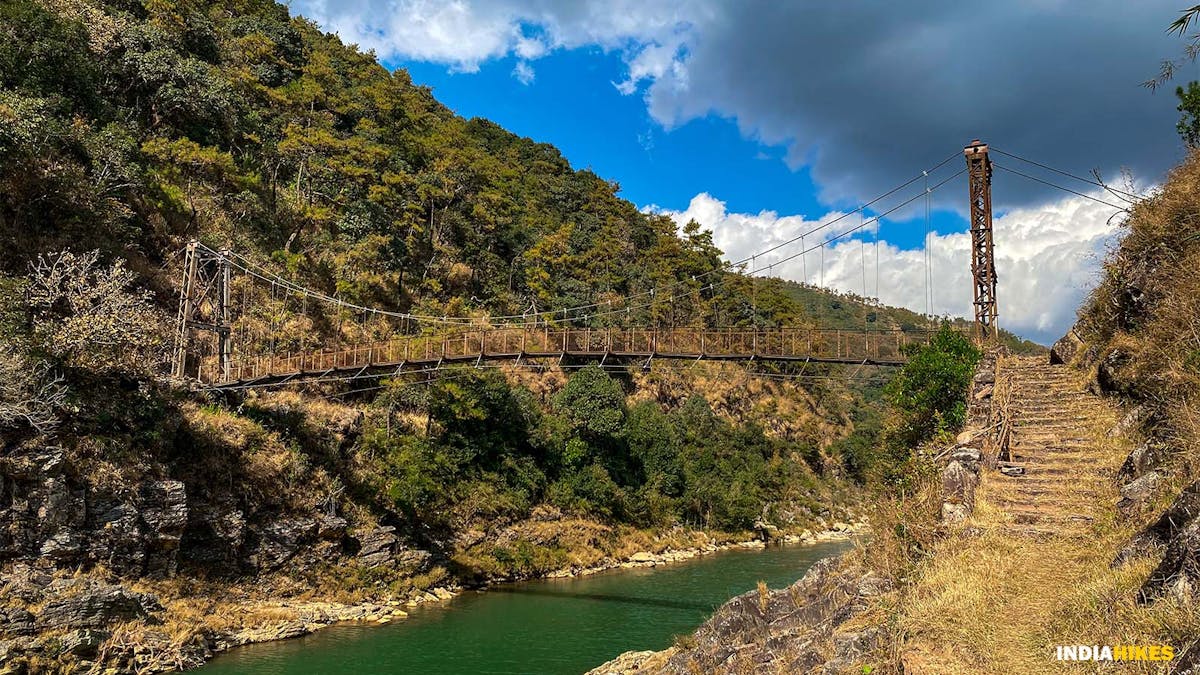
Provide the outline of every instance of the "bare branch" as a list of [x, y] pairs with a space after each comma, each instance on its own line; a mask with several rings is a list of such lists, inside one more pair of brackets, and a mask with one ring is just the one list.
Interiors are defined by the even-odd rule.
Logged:
[[26, 301], [32, 311], [35, 334], [46, 352], [77, 366], [99, 371], [121, 371], [133, 373], [151, 373], [165, 361], [169, 322], [163, 312], [154, 306], [150, 292], [135, 289], [136, 276], [119, 260], [110, 265], [100, 265], [98, 251], [79, 254], [64, 252], [42, 256], [33, 264], [26, 292]]
[[52, 372], [46, 362], [30, 363], [27, 358], [17, 352], [0, 352], [0, 428], [19, 428], [26, 426], [44, 435], [52, 431], [59, 425], [58, 411], [63, 406], [67, 392], [62, 377]]

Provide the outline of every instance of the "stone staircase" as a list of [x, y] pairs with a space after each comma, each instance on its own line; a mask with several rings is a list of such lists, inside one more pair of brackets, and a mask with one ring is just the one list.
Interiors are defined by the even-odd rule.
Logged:
[[989, 473], [986, 479], [988, 501], [1011, 516], [1017, 533], [1035, 537], [1079, 536], [1085, 534], [1094, 517], [1097, 501], [1106, 499], [1113, 490], [1105, 478], [1110, 468], [1103, 460], [1094, 429], [1098, 423], [1111, 417], [1111, 410], [1104, 401], [1082, 390], [1077, 373], [1064, 366], [1048, 364], [1043, 357], [1020, 357], [1006, 360], [1007, 373], [1012, 379], [1011, 412], [1013, 429], [1009, 458], [999, 464], [1008, 471]]

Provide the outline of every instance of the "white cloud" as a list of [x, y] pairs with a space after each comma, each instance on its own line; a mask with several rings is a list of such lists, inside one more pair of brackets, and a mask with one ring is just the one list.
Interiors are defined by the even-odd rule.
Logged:
[[535, 72], [531, 65], [526, 61], [518, 61], [513, 71], [513, 76], [520, 82], [525, 85], [529, 85], [535, 80]]
[[[680, 225], [692, 219], [714, 232], [714, 242], [724, 251], [728, 260], [737, 261], [785, 242], [841, 217], [839, 221], [805, 238], [809, 253], [793, 258], [802, 249], [799, 241], [755, 260], [762, 273], [825, 286], [847, 292], [864, 294], [879, 298], [884, 304], [905, 307], [920, 312], [926, 311], [925, 248], [903, 250], [886, 240], [890, 226], [882, 228], [877, 246], [871, 234], [864, 239], [840, 239], [821, 249], [820, 242], [860, 224], [859, 215], [833, 212], [812, 221], [797, 215], [783, 216], [767, 211], [756, 214], [730, 213], [723, 202], [704, 192], [695, 196], [685, 211], [652, 210], [669, 215]], [[1014, 210], [994, 219], [1000, 324], [1016, 333], [1046, 343], [1063, 334], [1074, 320], [1075, 310], [1094, 281], [1101, 256], [1117, 230], [1117, 220], [1109, 221], [1114, 209], [1074, 195], [1046, 206]], [[933, 234], [929, 238], [934, 315], [972, 316], [972, 279], [970, 271], [970, 237], [968, 233]]]
[[631, 63], [640, 63], [631, 73], [641, 79], [666, 75], [661, 45], [679, 45], [689, 17], [706, 16], [702, 3], [661, 0], [626, 0], [561, 2], [554, 0], [294, 0], [291, 8], [352, 43], [374, 50], [383, 59], [407, 59], [447, 64], [457, 71], [474, 72], [486, 60], [513, 56], [524, 61], [539, 59], [555, 49], [597, 45], [605, 49], [628, 50]]

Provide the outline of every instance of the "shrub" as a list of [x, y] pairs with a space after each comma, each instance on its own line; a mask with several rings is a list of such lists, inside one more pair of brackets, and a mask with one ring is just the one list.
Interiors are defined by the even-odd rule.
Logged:
[[939, 435], [961, 426], [966, 416], [966, 396], [981, 353], [968, 338], [945, 323], [927, 345], [909, 345], [906, 349], [907, 362], [887, 388], [887, 398], [899, 416], [894, 440], [909, 448], [914, 447]]
[[40, 433], [50, 432], [59, 425], [58, 411], [64, 400], [67, 390], [60, 377], [53, 374], [45, 362], [32, 362], [22, 354], [6, 350], [0, 350], [0, 429], [14, 429], [28, 428]]

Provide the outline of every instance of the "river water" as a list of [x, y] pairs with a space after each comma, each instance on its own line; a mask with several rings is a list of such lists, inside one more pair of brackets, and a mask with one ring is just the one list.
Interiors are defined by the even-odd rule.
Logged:
[[850, 548], [846, 541], [804, 546], [771, 547], [764, 550], [731, 550], [655, 568], [615, 570], [587, 577], [497, 585], [484, 592], [466, 592], [445, 604], [411, 609], [409, 618], [386, 626], [334, 626], [298, 639], [246, 646], [220, 656], [200, 670], [205, 675], [291, 675], [391, 673], [434, 674], [509, 673], [580, 674], [628, 650], [663, 649], [678, 635], [690, 633], [727, 599], [754, 588], [760, 579], [775, 589], [795, 581], [816, 561]]

